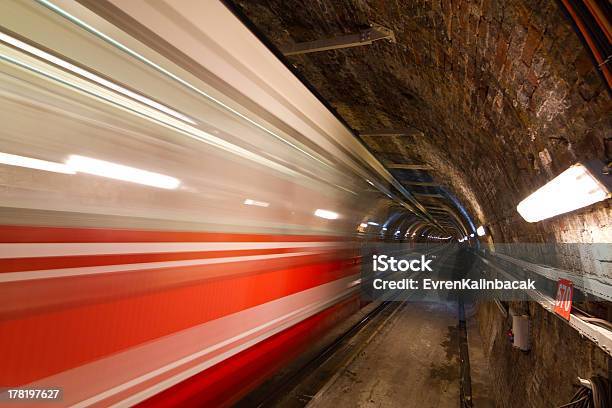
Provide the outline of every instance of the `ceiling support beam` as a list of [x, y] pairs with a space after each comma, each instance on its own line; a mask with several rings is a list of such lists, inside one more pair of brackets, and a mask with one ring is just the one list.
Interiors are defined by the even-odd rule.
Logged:
[[383, 137], [400, 136], [407, 136], [419, 134], [423, 134], [418, 130], [410, 128], [403, 128], [395, 129], [389, 128], [391, 129], [377, 129], [358, 131], [358, 135], [361, 137], [368, 136], [379, 136]]
[[418, 197], [431, 198], [442, 199], [446, 198], [445, 196], [438, 194], [420, 193], [414, 193], [412, 194]]
[[390, 164], [386, 166], [389, 169], [394, 169], [413, 170], [433, 170], [432, 166], [428, 164]]
[[428, 187], [438, 187], [442, 186], [441, 184], [433, 182], [429, 182], [411, 181], [399, 179], [401, 183], [407, 185], [421, 186]]
[[280, 51], [286, 56], [310, 53], [338, 49], [367, 45], [371, 45], [374, 41], [383, 40], [387, 40], [392, 43], [395, 43], [395, 36], [391, 29], [375, 24], [370, 24], [370, 28], [363, 30], [356, 34], [352, 34], [331, 38], [299, 43], [285, 45], [280, 47]]

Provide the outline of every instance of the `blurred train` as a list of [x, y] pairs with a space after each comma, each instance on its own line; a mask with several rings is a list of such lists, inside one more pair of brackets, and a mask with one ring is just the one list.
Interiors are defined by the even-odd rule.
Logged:
[[410, 224], [401, 225], [407, 206], [398, 196], [397, 182], [325, 106], [222, 4], [215, 1], [128, 1], [2, 0], [0, 8], [0, 387], [62, 388], [62, 398], [48, 406], [214, 406], [231, 404], [300, 352], [336, 322], [359, 308], [359, 248], [363, 239], [378, 239], [396, 228], [404, 236]]

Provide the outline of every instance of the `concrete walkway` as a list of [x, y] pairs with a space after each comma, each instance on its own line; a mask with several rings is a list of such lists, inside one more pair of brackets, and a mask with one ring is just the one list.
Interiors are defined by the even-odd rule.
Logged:
[[392, 320], [338, 376], [311, 402], [311, 406], [340, 408], [356, 407], [455, 408], [459, 407], [460, 379], [459, 349], [457, 334], [458, 315], [455, 303], [435, 303], [416, 302], [408, 303], [396, 313]]

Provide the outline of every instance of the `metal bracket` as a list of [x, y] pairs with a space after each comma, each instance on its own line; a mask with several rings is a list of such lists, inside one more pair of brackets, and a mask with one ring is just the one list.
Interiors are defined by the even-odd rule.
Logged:
[[412, 194], [418, 197], [430, 198], [445, 199], [446, 197], [440, 194], [419, 193], [418, 193], [414, 193]]
[[433, 170], [432, 166], [428, 164], [401, 164], [397, 163], [399, 164], [389, 164], [385, 166], [389, 169], [394, 169], [413, 170]]
[[401, 180], [400, 178], [401, 183], [405, 185], [410, 185], [426, 187], [441, 187], [442, 185], [438, 183], [432, 182], [411, 181], [407, 180]]
[[310, 53], [338, 49], [353, 47], [372, 44], [374, 41], [383, 40], [387, 40], [392, 43], [396, 43], [394, 32], [388, 28], [371, 22], [369, 29], [362, 30], [356, 34], [352, 34], [331, 38], [285, 45], [280, 47], [281, 52], [286, 56]]
[[413, 128], [389, 128], [387, 129], [373, 129], [358, 131], [358, 135], [361, 137], [369, 136], [379, 136], [383, 137], [390, 136], [423, 136], [423, 133], [417, 129]]

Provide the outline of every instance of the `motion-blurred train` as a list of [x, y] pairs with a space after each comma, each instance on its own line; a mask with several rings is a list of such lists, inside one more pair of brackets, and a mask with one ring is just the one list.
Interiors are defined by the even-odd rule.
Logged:
[[358, 249], [362, 240], [415, 233], [402, 215], [408, 213], [397, 182], [345, 127], [224, 5], [215, 1], [131, 1], [2, 0], [0, 8], [0, 386], [62, 390], [62, 399], [48, 406], [206, 406], [231, 404], [300, 352], [337, 321], [360, 308]]

